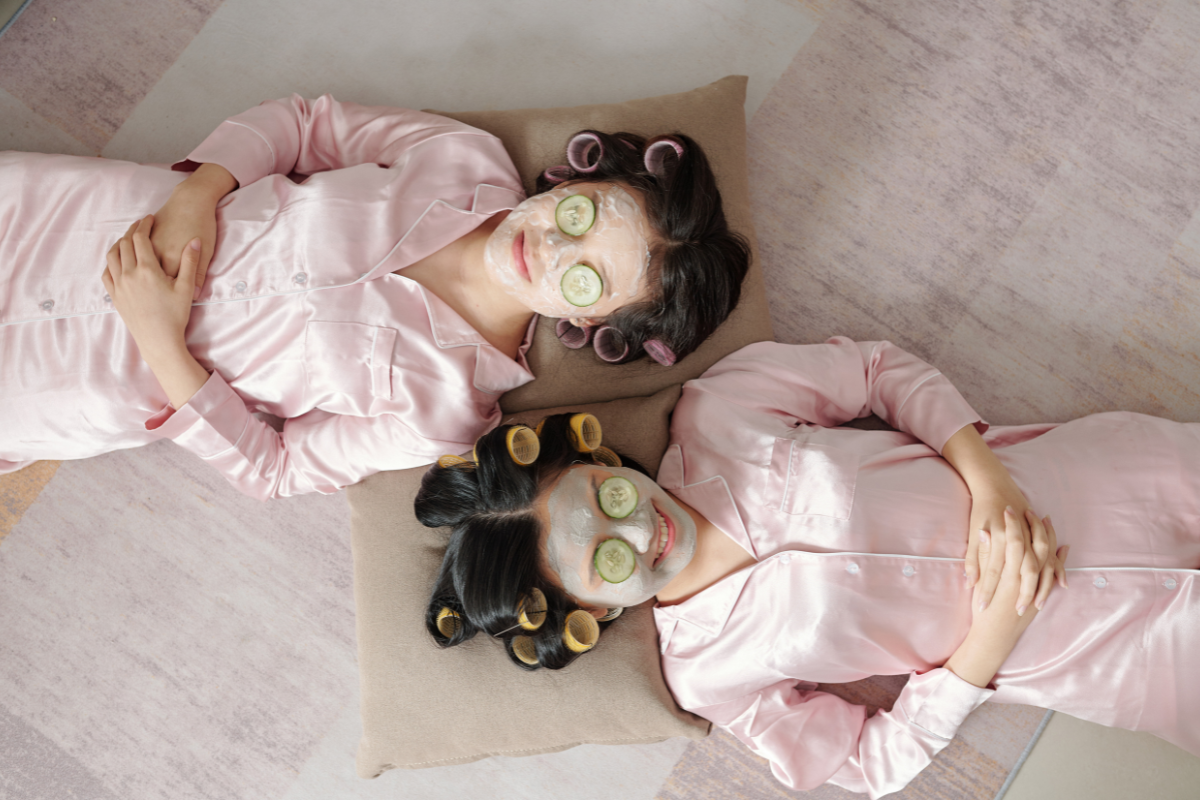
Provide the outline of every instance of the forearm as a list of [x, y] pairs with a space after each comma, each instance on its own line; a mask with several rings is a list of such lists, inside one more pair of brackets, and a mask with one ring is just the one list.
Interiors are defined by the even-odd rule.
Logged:
[[963, 479], [974, 496], [981, 489], [1014, 483], [1008, 471], [988, 446], [973, 424], [968, 424], [953, 434], [943, 447], [942, 456], [953, 466]]
[[189, 352], [184, 342], [180, 340], [160, 347], [142, 349], [142, 355], [166, 394], [172, 407], [179, 409], [189, 401], [192, 397], [208, 380], [209, 374]]

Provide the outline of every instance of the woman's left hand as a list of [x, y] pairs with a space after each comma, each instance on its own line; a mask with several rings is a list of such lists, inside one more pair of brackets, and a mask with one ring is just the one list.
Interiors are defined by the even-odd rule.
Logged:
[[965, 568], [970, 586], [980, 585], [982, 601], [985, 607], [991, 600], [1000, 577], [999, 568], [988, 568], [988, 560], [979, 558], [980, 532], [1002, 531], [1006, 528], [1005, 508], [1012, 509], [1026, 545], [1022, 567], [1020, 601], [1026, 604], [1033, 599], [1040, 563], [1035, 563], [1036, 556], [1031, 547], [1031, 531], [1024, 514], [1031, 508], [1025, 496], [1005, 470], [1002, 474], [992, 474], [981, 486], [978, 480], [970, 487], [972, 498], [967, 551]]
[[107, 267], [102, 276], [102, 281], [122, 319], [136, 342], [144, 360], [151, 363], [158, 356], [177, 352], [184, 342], [184, 334], [190, 316], [196, 270], [200, 260], [199, 239], [195, 239], [185, 247], [178, 274], [174, 277], [167, 276], [155, 254], [149, 238], [155, 219], [150, 215], [135, 223], [107, 253]]

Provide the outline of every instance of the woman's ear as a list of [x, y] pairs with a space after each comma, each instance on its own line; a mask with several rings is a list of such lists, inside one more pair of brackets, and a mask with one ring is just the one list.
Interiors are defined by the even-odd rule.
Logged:
[[569, 318], [568, 321], [573, 325], [580, 328], [588, 328], [597, 326], [603, 323], [603, 318], [597, 318], [586, 317], [582, 318]]

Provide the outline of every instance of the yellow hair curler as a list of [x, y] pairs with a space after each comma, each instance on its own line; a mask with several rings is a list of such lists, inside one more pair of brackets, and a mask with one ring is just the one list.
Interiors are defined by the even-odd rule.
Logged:
[[458, 467], [473, 468], [476, 463], [457, 455], [445, 455], [440, 457], [436, 463], [440, 467], [445, 468]]
[[586, 413], [578, 413], [571, 416], [569, 421], [572, 443], [576, 450], [582, 453], [591, 453], [601, 446], [602, 436], [602, 430], [598, 419], [593, 415]]
[[592, 454], [593, 460], [599, 465], [616, 468], [622, 466], [622, 460], [614, 451], [607, 447], [601, 446], [596, 449]]
[[531, 636], [514, 636], [511, 641], [512, 651], [517, 658], [524, 663], [531, 666], [535, 666], [539, 663], [536, 652], [536, 646]]
[[572, 652], [583, 653], [593, 648], [598, 641], [600, 633], [599, 624], [589, 611], [577, 610], [569, 613], [564, 627], [563, 638], [564, 643]]
[[534, 588], [528, 597], [522, 597], [518, 604], [518, 621], [521, 628], [528, 631], [537, 631], [545, 621], [548, 605], [544, 594], [540, 589]]
[[451, 638], [462, 628], [462, 623], [460, 615], [453, 610], [447, 607], [443, 607], [439, 612], [436, 619], [436, 625], [440, 633], [447, 638]]
[[540, 441], [535, 431], [526, 426], [521, 425], [510, 428], [506, 435], [506, 443], [509, 454], [515, 462], [523, 466], [528, 466], [536, 461], [540, 453]]

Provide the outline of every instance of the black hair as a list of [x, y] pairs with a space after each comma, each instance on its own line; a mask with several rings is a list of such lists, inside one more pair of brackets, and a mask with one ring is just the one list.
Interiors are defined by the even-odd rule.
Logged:
[[[582, 157], [592, 159], [581, 172], [578, 162], [548, 169], [539, 176], [536, 187], [539, 194], [567, 181], [612, 181], [631, 187], [642, 194], [650, 224], [658, 240], [651, 243], [651, 299], [622, 307], [604, 321], [610, 329], [603, 353], [598, 339], [597, 350], [605, 360], [621, 364], [647, 355], [645, 343], [657, 339], [673, 354], [665, 364], [685, 357], [707, 339], [737, 306], [744, 277], [749, 269], [750, 249], [746, 239], [728, 227], [715, 177], [703, 150], [691, 137], [677, 133], [648, 139], [626, 132], [607, 134], [587, 129], [576, 134], [572, 141], [581, 136], [594, 137], [599, 144]], [[647, 169], [645, 153], [657, 143], [663, 158], [655, 159], [656, 170]], [[663, 149], [662, 142], [673, 144]]]
[[[455, 647], [480, 633], [501, 637], [512, 661], [524, 669], [561, 669], [577, 657], [561, 639], [567, 616], [579, 607], [551, 578], [545, 561], [543, 542], [546, 526], [535, 510], [539, 498], [572, 464], [593, 463], [590, 457], [575, 450], [569, 424], [571, 414], [547, 417], [540, 433], [540, 454], [533, 464], [521, 467], [507, 454], [506, 435], [511, 426], [501, 426], [480, 439], [476, 446], [477, 463], [431, 467], [424, 476], [415, 501], [416, 516], [426, 527], [451, 527], [450, 540], [426, 610], [426, 627], [438, 646]], [[533, 633], [518, 626], [518, 598], [531, 596], [535, 588], [545, 594], [548, 614], [539, 629]], [[525, 664], [513, 654], [512, 641], [516, 636], [530, 636], [536, 648], [538, 665]], [[458, 628], [448, 637], [439, 630], [436, 618], [445, 607], [458, 614]], [[645, 473], [639, 464], [622, 456], [623, 465]]]

